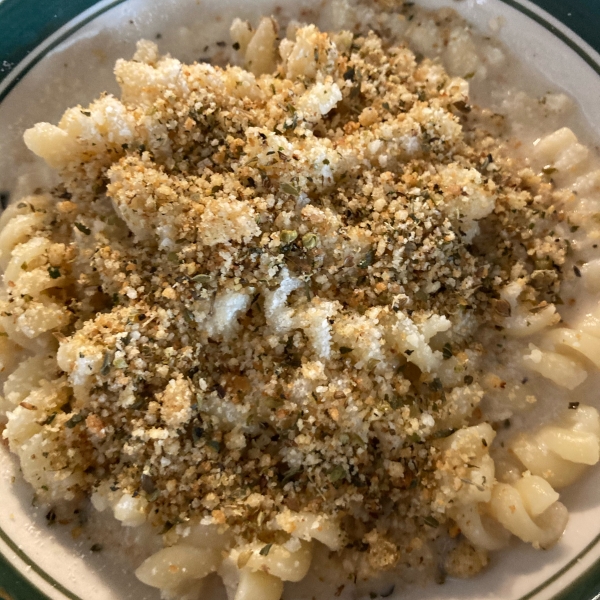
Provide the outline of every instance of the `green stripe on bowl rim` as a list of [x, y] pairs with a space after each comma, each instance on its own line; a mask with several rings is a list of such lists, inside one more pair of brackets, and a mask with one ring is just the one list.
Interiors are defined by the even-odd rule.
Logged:
[[47, 597], [40, 592], [27, 580], [15, 571], [11, 564], [5, 558], [0, 555], [0, 600], [47, 600]]
[[[8, 85], [4, 85], [0, 95], [0, 103], [27, 73], [34, 66], [50, 51], [86, 24], [126, 0], [99, 2], [95, 0], [43, 0], [0, 0], [0, 23], [11, 23], [11, 27], [5, 27], [0, 38], [0, 85], [9, 77]], [[536, 5], [566, 26], [596, 51], [600, 53], [600, 2], [596, 0], [533, 0], [530, 4]], [[0, 554], [0, 600], [50, 600], [5, 557]], [[552, 600], [600, 600], [600, 559], [564, 590], [555, 596]], [[568, 36], [548, 21], [544, 15], [524, 5], [518, 0], [500, 0], [531, 18], [551, 32], [574, 51], [600, 75], [600, 65], [578, 41]], [[0, 540], [30, 569], [69, 600], [82, 600], [63, 586], [31, 560], [0, 527]], [[559, 578], [597, 546], [600, 541], [600, 534], [552, 577], [518, 600], [529, 600]], [[43, 50], [29, 57], [40, 45], [44, 45]], [[66, 26], [73, 20], [72, 26]]]

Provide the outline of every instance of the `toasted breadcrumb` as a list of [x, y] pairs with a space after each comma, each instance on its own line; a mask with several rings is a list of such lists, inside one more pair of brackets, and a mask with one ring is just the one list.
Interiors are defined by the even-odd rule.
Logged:
[[[42, 124], [25, 134], [28, 145], [59, 170], [64, 184], [55, 192], [44, 235], [55, 243], [48, 249], [50, 276], [65, 277], [61, 293], [70, 323], [61, 322], [58, 358], [70, 407], [39, 424], [51, 441], [53, 466], [79, 473], [76, 488], [90, 494], [104, 485], [148, 498], [151, 523], [168, 527], [198, 516], [229, 527], [238, 538], [269, 540], [271, 521], [285, 510], [316, 512], [341, 524], [345, 549], [368, 557], [360, 568], [370, 573], [423, 560], [423, 540], [434, 537], [470, 469], [468, 455], [443, 440], [477, 421], [484, 380], [478, 367], [483, 350], [476, 337], [482, 328], [501, 328], [512, 308], [500, 293], [517, 281], [519, 299], [531, 308], [549, 306], [556, 298], [567, 244], [554, 233], [553, 187], [504, 157], [479, 108], [469, 104], [468, 81], [448, 76], [438, 64], [417, 58], [407, 47], [390, 45], [374, 33], [329, 35], [312, 26], [299, 28], [275, 50], [276, 24], [268, 18], [255, 33], [238, 19], [232, 35], [247, 59], [247, 69], [183, 63], [160, 55], [152, 42], [140, 42], [134, 61], [118, 60], [115, 73], [122, 90], [121, 101], [106, 94], [86, 108], [69, 109], [58, 127]], [[463, 544], [447, 558], [446, 570], [457, 577], [468, 574], [488, 560]], [[36, 306], [10, 287], [3, 309], [34, 331]]]

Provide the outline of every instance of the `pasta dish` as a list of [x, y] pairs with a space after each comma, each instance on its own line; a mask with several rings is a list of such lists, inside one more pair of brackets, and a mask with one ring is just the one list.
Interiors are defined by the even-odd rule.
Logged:
[[[141, 40], [132, 60], [118, 60], [115, 71], [122, 97], [105, 94], [88, 106], [67, 109], [58, 125], [41, 123], [25, 132], [25, 144], [60, 174], [59, 187], [13, 201], [0, 217], [0, 357], [5, 377], [2, 407], [5, 437], [37, 495], [48, 503], [89, 499], [97, 511], [110, 511], [124, 527], [151, 529], [163, 547], [137, 566], [136, 577], [171, 599], [199, 598], [216, 573], [234, 600], [276, 600], [299, 597], [290, 583], [307, 581], [326, 565], [333, 589], [389, 596], [401, 580], [475, 576], [512, 535], [542, 550], [558, 542], [569, 515], [558, 494], [599, 460], [600, 415], [575, 391], [600, 364], [600, 321], [593, 307], [583, 320], [569, 317], [567, 298], [600, 286], [600, 262], [590, 259], [595, 237], [580, 202], [600, 184], [590, 151], [564, 126], [522, 150], [499, 115], [471, 101], [470, 84], [479, 66], [458, 76], [385, 32], [321, 31], [316, 26], [291, 22], [285, 31], [270, 17], [253, 27], [237, 18], [230, 31], [241, 65], [186, 64], [159, 53], [155, 43]], [[564, 398], [560, 408], [531, 428], [513, 429], [511, 419], [535, 410], [548, 385]], [[447, 42], [464, 61], [466, 42], [455, 33]]]

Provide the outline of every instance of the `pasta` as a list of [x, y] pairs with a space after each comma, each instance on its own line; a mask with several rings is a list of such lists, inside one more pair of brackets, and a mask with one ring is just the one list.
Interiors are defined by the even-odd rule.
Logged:
[[254, 571], [247, 569], [242, 569], [240, 573], [240, 581], [237, 587], [234, 600], [279, 600], [283, 591], [283, 584], [282, 580], [261, 571]]
[[571, 484], [583, 474], [587, 466], [596, 464], [599, 459], [600, 418], [596, 409], [588, 406], [579, 405], [578, 407], [567, 411], [557, 424], [543, 427], [532, 435], [521, 435], [511, 442], [510, 449], [531, 473], [545, 479], [555, 488], [560, 488]]
[[21, 347], [34, 352], [53, 347], [50, 331], [59, 330], [70, 322], [69, 312], [48, 293], [65, 286], [65, 279], [60, 274], [60, 266], [64, 259], [65, 247], [59, 244], [53, 244], [46, 238], [38, 235], [48, 223], [47, 197], [29, 197], [18, 203], [16, 210], [7, 210], [8, 215], [3, 215], [5, 222], [0, 240], [0, 260], [4, 265], [4, 282], [6, 291], [2, 300], [4, 306], [15, 297], [27, 298], [28, 304], [26, 308], [19, 310], [11, 310], [10, 316], [4, 311], [4, 316], [0, 317], [0, 324]]
[[[566, 527], [567, 513], [565, 507], [557, 502], [558, 495], [544, 478], [527, 473], [512, 484], [497, 482], [494, 476], [494, 463], [487, 453], [495, 435], [489, 425], [481, 425], [456, 432], [446, 443], [448, 450], [459, 450], [459, 456], [468, 456], [469, 467], [464, 469], [464, 458], [461, 462], [462, 472], [455, 469], [450, 473], [462, 483], [456, 492], [450, 514], [457, 523], [466, 537], [477, 547], [487, 550], [496, 550], [507, 544], [507, 535], [492, 521], [496, 521], [509, 532], [537, 547], [548, 547], [557, 541]], [[552, 435], [548, 427], [542, 435]]]
[[558, 495], [546, 480], [534, 475], [526, 474], [512, 484], [496, 482], [492, 488], [489, 501], [479, 505], [472, 503], [453, 510], [452, 515], [464, 534], [476, 547], [486, 550], [497, 550], [507, 545], [510, 533], [524, 541], [532, 544], [536, 547], [545, 548], [552, 546], [561, 536], [566, 526], [568, 517], [567, 510], [558, 500]]
[[[275, 18], [263, 18], [255, 28], [237, 18], [230, 29], [242, 66], [184, 65], [147, 41], [139, 42], [133, 60], [118, 60], [115, 71], [122, 98], [106, 94], [87, 107], [68, 108], [58, 124], [39, 123], [24, 134], [26, 145], [61, 174], [58, 188], [11, 203], [0, 218], [0, 376], [3, 386], [0, 413], [10, 450], [18, 456], [25, 480], [49, 503], [88, 497], [94, 509], [157, 541], [134, 574], [169, 600], [197, 600], [219, 578], [231, 600], [280, 600], [285, 590], [308, 579], [380, 586], [403, 568], [424, 573], [441, 565], [456, 578], [476, 575], [513, 536], [539, 549], [555, 545], [566, 528], [569, 514], [558, 493], [600, 461], [600, 417], [596, 408], [569, 399], [565, 414], [510, 436], [510, 417], [541, 404], [556, 416], [556, 406], [600, 371], [600, 314], [597, 302], [583, 319], [560, 296], [600, 290], [600, 267], [585, 245], [586, 219], [600, 190], [592, 152], [565, 126], [539, 138], [529, 149], [528, 164], [513, 154], [515, 144], [488, 113], [469, 103], [469, 80], [482, 81], [506, 60], [500, 47], [490, 46], [484, 61], [471, 33], [449, 13], [439, 26], [429, 12], [415, 20], [387, 12], [388, 30], [406, 37], [419, 52], [442, 55], [448, 69], [376, 34], [324, 33], [314, 25], [289, 24], [284, 37]], [[559, 108], [569, 101], [556, 94], [548, 101]], [[439, 49], [440, 27], [448, 43]]]
[[136, 576], [143, 582], [154, 587], [167, 590], [176, 590], [186, 583], [188, 579], [201, 579], [218, 568], [220, 560], [220, 553], [215, 549], [198, 548], [181, 544], [165, 548], [148, 558], [136, 571]]
[[586, 365], [593, 364], [596, 368], [600, 368], [600, 332], [596, 314], [592, 312], [582, 319], [574, 323], [573, 327], [558, 327], [545, 332], [542, 341], [543, 350], [532, 344], [529, 347], [530, 353], [524, 356], [525, 363], [528, 367], [560, 385], [572, 390], [579, 386], [587, 377]]
[[536, 547], [547, 548], [553, 545], [560, 537], [565, 529], [568, 517], [566, 509], [562, 504], [556, 501], [557, 493], [542, 479], [533, 480], [535, 476], [530, 476], [520, 480], [513, 486], [501, 483], [495, 485], [489, 507], [490, 514], [509, 531], [524, 541], [532, 544]]
[[551, 380], [558, 385], [566, 388], [572, 390], [579, 386], [587, 377], [587, 372], [581, 363], [565, 355], [547, 350], [543, 351], [538, 348], [533, 344], [529, 344], [529, 349], [530, 353], [524, 355], [523, 359], [526, 366], [532, 370]]

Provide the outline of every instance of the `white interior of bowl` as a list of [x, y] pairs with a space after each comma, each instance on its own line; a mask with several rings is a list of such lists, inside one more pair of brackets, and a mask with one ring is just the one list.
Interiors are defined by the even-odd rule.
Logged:
[[[0, 106], [0, 189], [14, 189], [19, 173], [30, 171], [35, 162], [21, 141], [22, 130], [39, 121], [57, 122], [66, 106], [86, 104], [104, 90], [118, 92], [111, 71], [116, 58], [133, 54], [135, 43], [141, 37], [158, 40], [160, 49], [186, 61], [198, 60], [206, 54], [203, 48], [228, 39], [227, 31], [233, 15], [255, 20], [259, 14], [274, 14], [308, 20], [326, 18], [327, 2], [274, 0], [164, 0], [159, 4], [151, 0], [129, 0], [105, 13], [76, 32], [33, 67]], [[0, 477], [3, 494], [3, 510], [0, 514], [0, 526], [30, 559], [74, 594], [85, 600], [150, 600], [158, 598], [158, 593], [138, 583], [130, 572], [130, 565], [122, 563], [110, 549], [91, 555], [89, 539], [72, 540], [71, 527], [46, 527], [45, 511], [31, 506], [32, 490], [19, 479], [19, 472], [12, 460], [3, 456]], [[442, 587], [415, 588], [401, 595], [403, 599], [464, 598], [513, 600], [525, 595], [547, 580], [594, 540], [600, 532], [596, 489], [600, 482], [600, 469], [594, 469], [587, 479], [562, 495], [572, 516], [563, 540], [550, 551], [536, 552], [523, 544], [515, 543], [510, 551], [494, 555], [492, 568], [470, 581], [449, 581]], [[554, 88], [562, 88], [578, 101], [584, 118], [573, 127], [584, 140], [597, 139], [597, 134], [589, 124], [600, 123], [600, 77], [580, 57], [545, 28], [499, 0], [420, 0], [425, 7], [437, 7], [450, 4], [483, 31], [488, 30], [490, 19], [501, 16], [505, 23], [497, 35], [530, 70], [543, 73]], [[600, 549], [592, 549], [577, 565], [534, 597], [547, 598], [561, 589], [600, 556]], [[548, 91], [540, 77], [526, 77], [523, 87], [528, 92]], [[31, 575], [52, 598], [64, 598], [63, 594], [54, 590], [30, 570]], [[49, 179], [47, 173], [40, 164], [38, 176], [29, 180], [29, 185], [40, 185]], [[0, 541], [0, 548], [23, 569], [22, 561]]]

